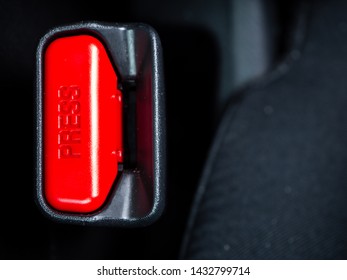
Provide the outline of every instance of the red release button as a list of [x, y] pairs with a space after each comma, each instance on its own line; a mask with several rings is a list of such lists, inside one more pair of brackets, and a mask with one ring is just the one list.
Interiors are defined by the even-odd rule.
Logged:
[[117, 86], [117, 77], [104, 47], [100, 41], [92, 36], [86, 35], [80, 35], [55, 39], [48, 47], [45, 53], [44, 60], [43, 134], [44, 140], [44, 193], [48, 203], [54, 208], [61, 211], [84, 213], [93, 212], [102, 206], [116, 178], [118, 171], [118, 163], [122, 161], [123, 154], [122, 141], [122, 95]]

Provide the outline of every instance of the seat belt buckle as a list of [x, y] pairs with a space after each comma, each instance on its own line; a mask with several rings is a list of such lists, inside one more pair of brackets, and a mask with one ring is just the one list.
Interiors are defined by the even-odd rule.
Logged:
[[144, 24], [110, 24], [91, 22], [58, 27], [51, 30], [40, 40], [37, 51], [36, 126], [36, 202], [45, 215], [56, 221], [68, 223], [119, 226], [141, 226], [149, 224], [158, 219], [163, 211], [165, 202], [166, 170], [166, 139], [165, 100], [161, 47], [159, 36], [152, 27]]

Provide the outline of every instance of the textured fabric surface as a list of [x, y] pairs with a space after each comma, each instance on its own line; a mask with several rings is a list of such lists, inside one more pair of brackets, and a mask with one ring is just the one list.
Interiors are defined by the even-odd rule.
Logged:
[[347, 73], [347, 1], [314, 1], [312, 8], [307, 35], [301, 52], [295, 51], [291, 53], [295, 61], [290, 65], [283, 64], [278, 71], [287, 72], [279, 78], [265, 86], [261, 86], [244, 93], [243, 98], [237, 102], [231, 102], [224, 115], [220, 129], [206, 169], [205, 179], [200, 184], [186, 237], [186, 242], [182, 251], [182, 258], [189, 259], [347, 259]]

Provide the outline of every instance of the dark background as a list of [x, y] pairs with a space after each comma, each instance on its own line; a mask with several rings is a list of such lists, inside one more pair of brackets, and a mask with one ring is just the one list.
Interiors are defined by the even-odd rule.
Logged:
[[[183, 240], [195, 193], [201, 179], [209, 150], [225, 111], [233, 104], [238, 104], [251, 85], [278, 72], [274, 71], [290, 55], [292, 50], [301, 46], [306, 38], [306, 30], [311, 24], [312, 8], [307, 1], [232, 1], [217, 0], [211, 1], [159, 1], [155, 0], [143, 1], [136, 0], [126, 1], [40, 1], [16, 1], [0, 1], [1, 35], [0, 40], [0, 88], [2, 95], [2, 108], [3, 178], [1, 196], [0, 258], [5, 259], [175, 259], [179, 258]], [[123, 22], [145, 22], [156, 29], [162, 42], [167, 103], [168, 177], [168, 196], [165, 214], [156, 223], [145, 228], [128, 229], [74, 226], [54, 223], [43, 216], [34, 202], [34, 152], [35, 146], [34, 123], [36, 48], [41, 37], [50, 29], [59, 25], [77, 23], [82, 21]], [[346, 242], [339, 244], [345, 253], [338, 256], [346, 257]], [[330, 6], [344, 6], [341, 1], [332, 1]], [[249, 253], [248, 258], [265, 256]], [[269, 114], [273, 110], [271, 106], [266, 108]], [[341, 221], [346, 222], [346, 216], [342, 216]], [[289, 135], [288, 146], [292, 142]], [[296, 112], [288, 111], [289, 116]], [[278, 127], [272, 130], [275, 135]], [[300, 258], [305, 255], [292, 255]], [[347, 149], [341, 148], [342, 153]]]

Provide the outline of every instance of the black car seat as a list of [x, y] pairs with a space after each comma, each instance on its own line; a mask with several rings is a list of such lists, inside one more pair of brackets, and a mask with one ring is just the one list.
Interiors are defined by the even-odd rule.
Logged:
[[[185, 259], [347, 259], [347, 57], [347, 2], [342, 0], [329, 1], [314, 1], [305, 6], [301, 23], [297, 36], [302, 44], [296, 44], [283, 62], [272, 72], [243, 90], [237, 98], [233, 97], [225, 110], [198, 188], [185, 235], [180, 258]], [[302, 32], [304, 26], [308, 29]]]

